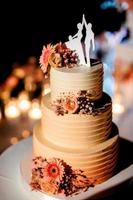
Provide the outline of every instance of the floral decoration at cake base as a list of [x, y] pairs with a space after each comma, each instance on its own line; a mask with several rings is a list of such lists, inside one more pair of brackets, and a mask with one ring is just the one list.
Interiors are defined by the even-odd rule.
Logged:
[[48, 160], [44, 158], [40, 157], [35, 157], [32, 162], [32, 175], [31, 182], [30, 184], [32, 189], [35, 190], [48, 193], [49, 194], [59, 195], [64, 196], [68, 196], [74, 194], [76, 195], [82, 191], [86, 191], [90, 187], [94, 187], [96, 181], [91, 178], [88, 178], [82, 170], [73, 170], [71, 166], [66, 163], [62, 160], [57, 158], [53, 158]]

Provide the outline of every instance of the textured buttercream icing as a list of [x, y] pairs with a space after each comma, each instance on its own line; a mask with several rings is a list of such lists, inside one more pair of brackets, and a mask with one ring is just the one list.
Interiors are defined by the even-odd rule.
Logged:
[[[117, 127], [112, 122], [112, 101], [108, 94], [102, 92], [103, 78], [103, 68], [102, 63], [95, 63], [90, 69], [86, 66], [79, 66], [71, 68], [59, 68], [57, 69], [51, 68], [51, 75], [50, 79], [51, 83], [51, 93], [44, 96], [42, 100], [42, 116], [41, 123], [34, 128], [33, 141], [33, 149], [35, 158], [34, 162], [45, 162], [50, 167], [56, 167], [53, 169], [59, 171], [58, 164], [60, 165], [64, 162], [68, 164], [72, 170], [80, 180], [74, 180], [77, 182], [72, 183], [72, 187], [68, 188], [73, 194], [74, 190], [69, 189], [74, 187], [82, 189], [105, 181], [110, 178], [113, 174], [117, 165], [119, 148], [118, 141], [119, 143], [118, 131]], [[35, 168], [32, 177], [32, 187], [43, 191], [47, 191], [47, 184], [52, 184], [49, 181], [43, 185], [41, 184], [40, 179], [43, 180], [41, 172], [43, 169], [41, 164], [41, 167]], [[54, 163], [47, 161], [51, 159], [55, 160]], [[47, 176], [54, 172], [47, 171]], [[40, 174], [40, 178], [36, 177], [38, 172]], [[59, 190], [55, 189], [52, 193], [55, 193]], [[62, 184], [62, 180], [58, 182]], [[63, 176], [67, 178], [67, 175]], [[67, 191], [66, 187], [64, 191]]]
[[103, 68], [102, 63], [94, 61], [92, 61], [92, 67], [83, 66], [83, 65], [78, 66], [71, 68], [65, 68], [67, 67], [59, 68], [51, 68], [50, 74], [51, 94], [51, 100], [53, 101], [65, 95], [67, 95], [71, 93], [76, 95], [79, 91], [80, 90], [85, 90], [90, 92], [91, 96], [90, 98], [93, 100], [96, 100], [101, 98], [102, 97], [103, 77]]
[[42, 133], [42, 129], [40, 125], [37, 125], [34, 130], [33, 141], [33, 145], [34, 155], [36, 156], [40, 156], [44, 157], [48, 159], [52, 157], [58, 158], [62, 159], [75, 169], [79, 169], [84, 170], [85, 174], [90, 177], [92, 177], [97, 180], [97, 183], [101, 182], [108, 179], [108, 178], [112, 176], [113, 173], [117, 163], [118, 153], [118, 132], [117, 128], [113, 124], [112, 133], [109, 138], [105, 141], [100, 143], [93, 146], [87, 147], [89, 148], [85, 150], [81, 149], [66, 148], [62, 146], [54, 145], [52, 141], [50, 142], [44, 137]]
[[[109, 96], [108, 95], [104, 93], [103, 98], [103, 100], [99, 102], [99, 107], [97, 104], [97, 110], [98, 108], [102, 108], [102, 112], [101, 110], [97, 115], [87, 114], [89, 115], [79, 114], [66, 114], [62, 116], [59, 116], [54, 113], [51, 106], [50, 99], [51, 99], [49, 94], [45, 96], [44, 101], [42, 105], [43, 116], [42, 119], [42, 136], [43, 136], [50, 142], [56, 145], [68, 148], [77, 149], [86, 149], [88, 148], [104, 141], [108, 138], [111, 132], [112, 124], [112, 105], [110, 104], [111, 100]], [[107, 102], [109, 104], [108, 106], [104, 108], [104, 107]], [[52, 126], [51, 124], [52, 121]]]
[[[94, 42], [94, 35], [91, 23], [87, 23], [83, 14], [82, 24], [80, 22], [80, 28], [76, 35], [72, 36], [69, 36], [69, 41], [64, 44], [60, 42], [55, 45], [49, 44], [43, 47], [42, 54], [40, 58], [40, 65], [46, 77], [50, 75], [50, 82], [51, 94], [44, 95], [42, 102], [42, 118], [40, 123], [34, 128], [33, 139], [33, 149], [34, 155], [32, 172], [31, 185], [33, 189], [54, 194], [62, 194], [67, 196], [79, 192], [84, 191], [89, 188], [110, 178], [113, 174], [117, 165], [119, 148], [119, 141], [118, 130], [115, 124], [112, 123], [112, 105], [111, 98], [105, 93], [103, 93], [103, 65], [99, 60], [90, 59], [89, 55], [89, 51], [92, 43], [93, 51], [95, 47]], [[81, 41], [83, 25], [86, 29], [86, 34], [84, 43], [85, 47], [83, 52]]]

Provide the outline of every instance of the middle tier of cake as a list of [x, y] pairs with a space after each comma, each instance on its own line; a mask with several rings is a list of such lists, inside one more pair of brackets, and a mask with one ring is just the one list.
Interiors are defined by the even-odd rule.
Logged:
[[54, 144], [55, 145], [66, 148], [75, 149], [88, 149], [88, 147], [93, 146], [97, 144], [99, 144], [105, 141], [109, 138], [111, 132], [112, 124], [112, 108], [111, 99], [107, 94], [103, 93], [103, 95], [101, 99], [96, 103], [95, 113], [89, 114], [64, 114], [63, 116], [59, 115], [59, 117], [53, 110], [50, 101], [50, 94], [49, 94], [44, 97], [44, 101], [42, 107], [43, 112], [42, 123], [42, 136], [48, 141]]

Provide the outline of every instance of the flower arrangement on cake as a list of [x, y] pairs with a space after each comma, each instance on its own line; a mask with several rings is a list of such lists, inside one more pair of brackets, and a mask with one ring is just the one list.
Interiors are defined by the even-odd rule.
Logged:
[[49, 71], [51, 67], [57, 68], [66, 67], [70, 68], [76, 66], [79, 60], [78, 59], [78, 55], [74, 52], [76, 51], [69, 49], [71, 48], [67, 48], [66, 44], [60, 42], [55, 45], [49, 44], [48, 45], [43, 47], [42, 53], [40, 57], [40, 64], [41, 68], [45, 75], [48, 74]]
[[52, 105], [53, 110], [57, 115], [72, 114], [81, 114], [92, 115], [94, 116], [103, 111], [107, 108], [112, 104], [110, 99], [110, 102], [104, 104], [104, 107], [103, 104], [104, 102], [100, 101], [102, 102], [97, 101], [93, 102], [90, 98], [93, 93], [91, 92], [93, 91], [81, 91], [76, 94], [78, 95], [72, 94], [74, 95], [70, 94], [69, 95], [61, 98], [54, 101]]
[[80, 170], [73, 170], [71, 166], [70, 166], [62, 160], [60, 159], [53, 158], [48, 160], [41, 157], [35, 157], [37, 158], [33, 159], [32, 178], [31, 185], [34, 190], [38, 190], [44, 192], [46, 192], [52, 194], [56, 194], [68, 196], [74, 193], [78, 193], [81, 189], [87, 190], [89, 187], [93, 187], [96, 181], [90, 178], [89, 180], [84, 173]]
[[[103, 66], [101, 62], [93, 59], [91, 61], [89, 56], [90, 46], [94, 51], [94, 34], [92, 31], [92, 25], [86, 22], [84, 15], [83, 16], [82, 23], [77, 24], [78, 32], [73, 36], [69, 36], [69, 41], [65, 43], [49, 44], [43, 47], [42, 53], [40, 57], [40, 65], [46, 77], [50, 73], [50, 81], [51, 93], [44, 96], [44, 100], [42, 103], [43, 114], [41, 124], [34, 129], [33, 144], [33, 149], [34, 155], [32, 171], [31, 184], [32, 189], [38, 191], [48, 194], [60, 195], [67, 196], [77, 194], [82, 191], [86, 191], [89, 187], [93, 187], [97, 184], [101, 183], [109, 179], [113, 174], [116, 167], [118, 156], [118, 131], [114, 124], [112, 124], [112, 102], [110, 97], [102, 91], [103, 83]], [[86, 29], [85, 46], [85, 54], [81, 42], [83, 25]]]

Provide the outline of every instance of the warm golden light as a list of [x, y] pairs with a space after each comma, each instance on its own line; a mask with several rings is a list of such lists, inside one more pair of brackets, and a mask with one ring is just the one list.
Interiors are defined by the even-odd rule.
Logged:
[[26, 112], [28, 109], [29, 111], [29, 109], [31, 105], [29, 101], [25, 99], [23, 99], [19, 101], [18, 104], [19, 109], [23, 112]]
[[13, 74], [17, 77], [22, 78], [24, 78], [25, 74], [24, 70], [20, 68], [17, 68], [13, 70]]
[[36, 99], [32, 104], [32, 108], [30, 109], [29, 113], [28, 113], [30, 118], [37, 120], [41, 118], [42, 116], [42, 114], [39, 103]]
[[33, 108], [33, 109], [29, 111], [29, 117], [33, 119], [40, 119], [42, 115], [41, 110], [38, 108]]
[[124, 106], [123, 105], [118, 103], [114, 103], [113, 106], [113, 113], [116, 114], [120, 114], [124, 112]]
[[13, 137], [10, 139], [10, 143], [13, 144], [13, 145], [18, 143], [18, 138], [17, 137]]
[[22, 133], [22, 137], [25, 138], [29, 137], [30, 135], [30, 131], [28, 130], [24, 130]]
[[113, 100], [112, 110], [113, 114], [122, 114], [125, 110], [125, 108], [122, 100], [123, 100], [121, 95], [122, 94], [117, 92], [114, 97]]
[[31, 105], [30, 100], [29, 102], [28, 95], [24, 92], [22, 92], [19, 96], [18, 102], [18, 106], [21, 111], [24, 112], [28, 111], [30, 109]]
[[5, 114], [7, 118], [15, 118], [19, 117], [20, 113], [20, 111], [17, 106], [17, 104], [15, 100], [12, 100], [6, 105], [5, 110]]

